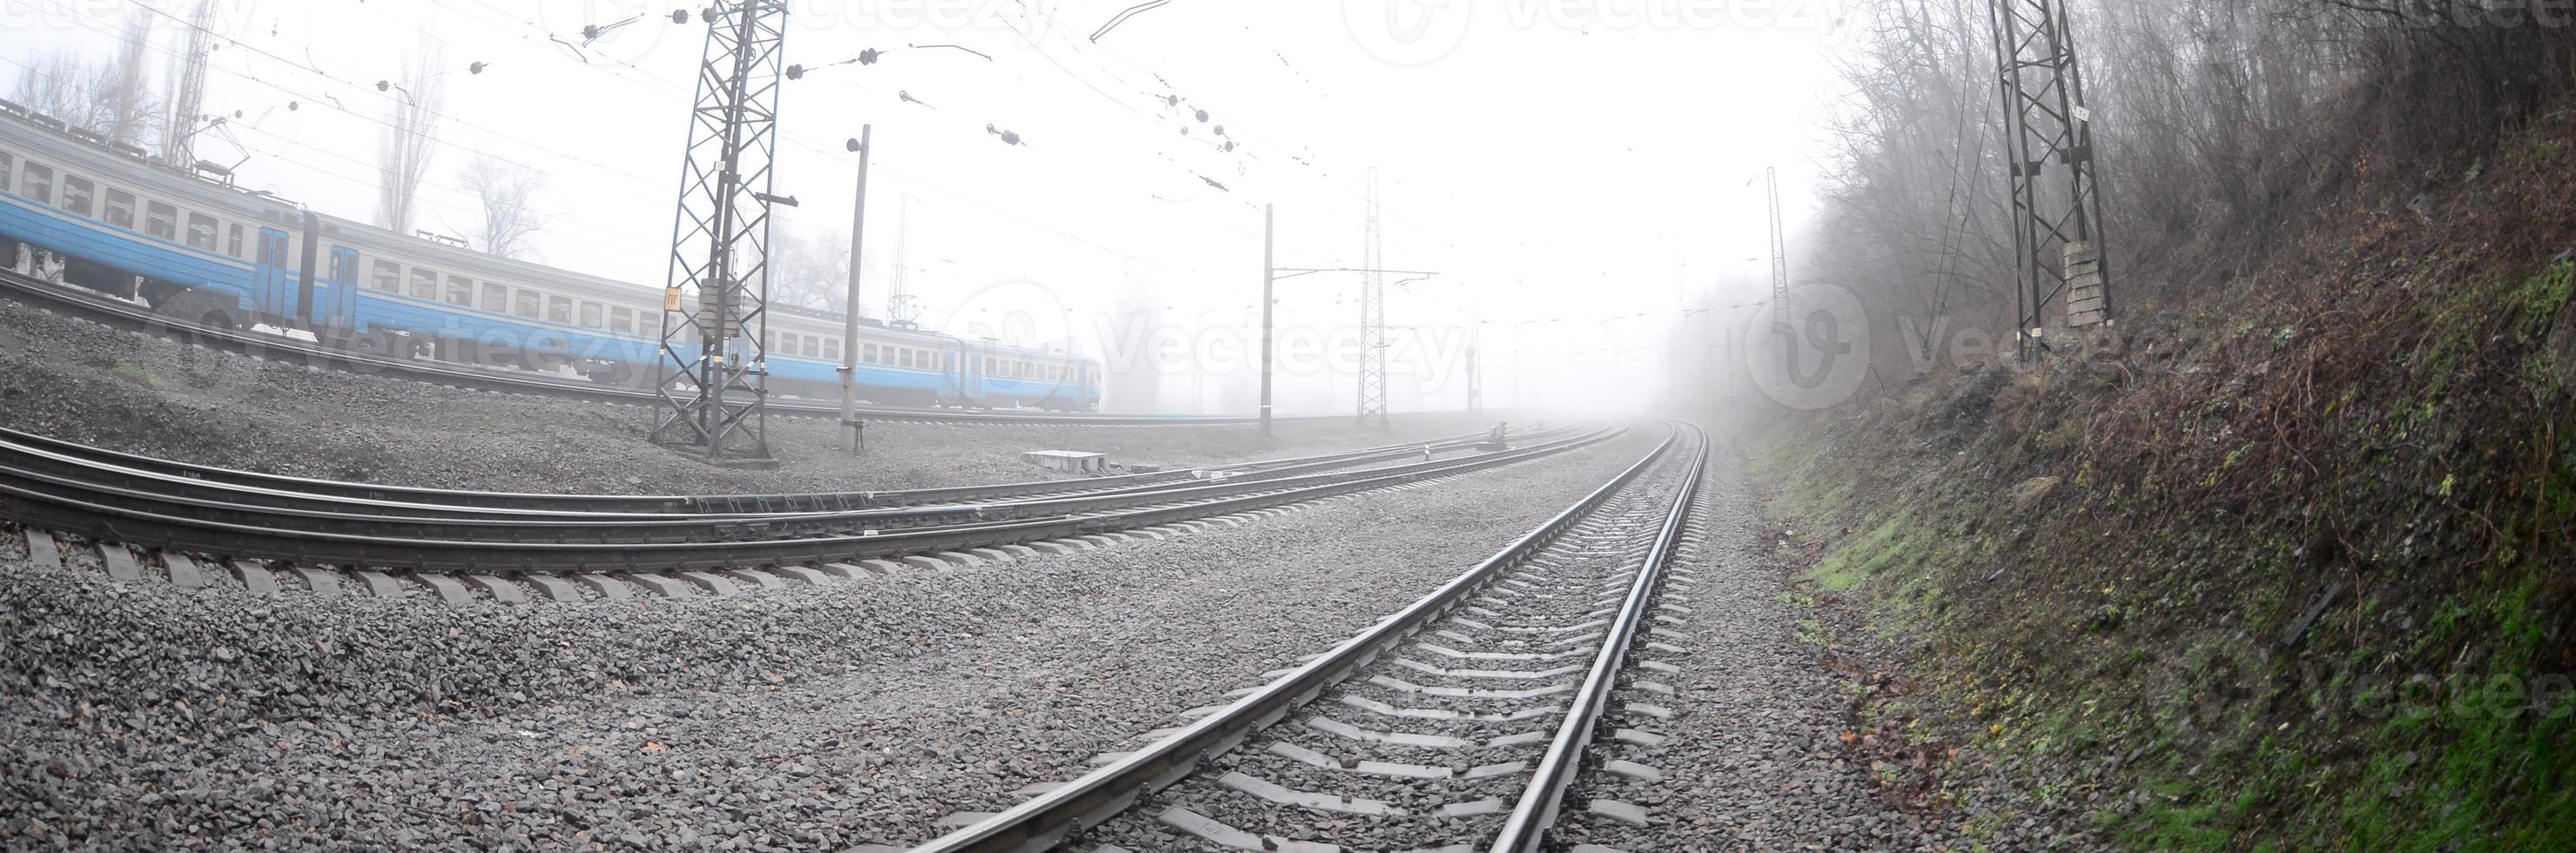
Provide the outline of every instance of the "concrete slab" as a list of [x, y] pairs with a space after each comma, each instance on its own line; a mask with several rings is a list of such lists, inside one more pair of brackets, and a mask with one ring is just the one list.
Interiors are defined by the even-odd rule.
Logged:
[[29, 528], [24, 531], [29, 544], [30, 557], [38, 566], [48, 568], [61, 568], [63, 565], [61, 548], [53, 536], [46, 531]]
[[1646, 812], [1642, 807], [1621, 801], [1602, 799], [1595, 799], [1590, 801], [1586, 811], [1633, 825], [1642, 826], [1648, 825], [1650, 821]]
[[524, 590], [509, 578], [494, 575], [470, 574], [466, 576], [467, 582], [491, 595], [494, 600], [505, 603], [525, 603], [529, 600]]
[[1004, 562], [1012, 558], [1012, 555], [993, 548], [969, 548], [964, 552], [981, 559], [988, 563]]
[[339, 573], [334, 570], [305, 566], [293, 566], [288, 570], [305, 585], [306, 589], [321, 598], [339, 598], [343, 593]]
[[813, 568], [803, 566], [790, 565], [773, 567], [767, 571], [778, 574], [786, 578], [812, 585], [821, 585], [831, 580], [831, 575]]
[[1031, 546], [1014, 544], [1000, 546], [999, 551], [1011, 557], [1018, 558], [1032, 558], [1040, 556], [1041, 552]]
[[582, 592], [579, 585], [558, 576], [538, 574], [526, 575], [523, 580], [536, 589], [541, 597], [549, 601], [562, 602], [584, 601], [586, 597]]
[[867, 559], [859, 561], [859, 566], [880, 576], [891, 575], [908, 571], [907, 566], [899, 562], [885, 559]]
[[731, 580], [719, 575], [702, 571], [684, 571], [676, 574], [680, 579], [718, 597], [734, 596], [740, 594], [740, 587]]
[[463, 605], [473, 603], [476, 597], [466, 586], [455, 578], [444, 574], [432, 573], [419, 573], [413, 577], [429, 587], [446, 603], [452, 605]]
[[737, 569], [723, 571], [719, 574], [736, 580], [741, 583], [764, 590], [783, 589], [788, 585], [784, 579], [776, 575], [757, 569]]
[[603, 573], [584, 573], [575, 575], [573, 579], [597, 593], [607, 600], [616, 601], [631, 600], [637, 593], [633, 586], [614, 576]]
[[1660, 782], [1663, 778], [1663, 773], [1657, 768], [1635, 762], [1614, 759], [1605, 763], [1602, 767], [1606, 772], [1650, 782]]
[[1107, 535], [1096, 535], [1077, 536], [1077, 541], [1087, 543], [1095, 547], [1110, 547], [1118, 544], [1123, 540], [1112, 538]]
[[359, 570], [352, 573], [355, 578], [360, 581], [364, 590], [372, 597], [386, 599], [398, 599], [404, 597], [405, 592], [398, 580], [384, 572], [372, 570]]
[[942, 551], [934, 555], [939, 559], [949, 563], [954, 566], [965, 568], [981, 568], [987, 564], [985, 560], [969, 554], [957, 551]]
[[1022, 546], [1041, 554], [1059, 556], [1072, 553], [1078, 549], [1073, 546], [1057, 541], [1041, 541]]
[[235, 561], [230, 568], [235, 578], [244, 585], [247, 590], [255, 594], [270, 595], [280, 594], [280, 587], [268, 566], [262, 561], [252, 560], [248, 561]]
[[949, 564], [938, 558], [925, 555], [905, 555], [901, 559], [904, 564], [916, 569], [935, 571], [944, 571], [952, 568]]
[[626, 576], [623, 580], [643, 589], [647, 593], [661, 597], [678, 599], [695, 597], [695, 592], [691, 584], [670, 576], [653, 573], [640, 573]]
[[1667, 736], [1635, 729], [1623, 728], [1617, 730], [1614, 734], [1614, 739], [1620, 742], [1647, 748], [1659, 747], [1667, 740]]
[[192, 557], [176, 552], [163, 552], [162, 557], [173, 585], [183, 589], [195, 589], [204, 587], [207, 583], [203, 571]]
[[97, 550], [105, 564], [109, 575], [113, 580], [138, 581], [143, 579], [145, 572], [144, 566], [129, 547], [120, 543], [105, 543], [97, 546]]
[[844, 579], [859, 579], [872, 576], [876, 574], [853, 564], [836, 562], [821, 564], [820, 570], [823, 574]]

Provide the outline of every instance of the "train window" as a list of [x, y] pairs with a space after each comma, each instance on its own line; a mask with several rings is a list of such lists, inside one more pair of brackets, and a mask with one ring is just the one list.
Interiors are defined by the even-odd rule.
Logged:
[[147, 201], [145, 217], [146, 231], [149, 235], [168, 240], [177, 240], [178, 209], [171, 204], [155, 201]]
[[599, 303], [585, 301], [580, 304], [579, 315], [579, 324], [584, 327], [596, 329], [602, 327], [604, 307]]
[[561, 296], [548, 296], [546, 318], [549, 322], [568, 324], [572, 322], [573, 303], [570, 298]]
[[105, 191], [104, 220], [110, 224], [118, 227], [131, 229], [134, 225], [134, 213], [137, 202], [135, 196], [126, 191], [110, 188]]
[[506, 313], [508, 309], [508, 289], [501, 285], [487, 282], [481, 286], [479, 309], [499, 313]]
[[897, 366], [908, 368], [913, 366], [913, 354], [911, 350], [907, 349], [898, 349], [896, 362]]
[[52, 200], [53, 172], [51, 168], [31, 161], [24, 166], [23, 195], [36, 202], [50, 204]]
[[533, 290], [521, 289], [516, 292], [516, 298], [513, 312], [519, 316], [533, 319], [539, 317], [540, 294]]
[[452, 304], [469, 307], [474, 304], [474, 287], [471, 278], [447, 275], [447, 301]]
[[410, 273], [409, 295], [424, 300], [436, 299], [438, 276], [434, 271], [416, 267]]
[[623, 334], [634, 334], [634, 313], [630, 308], [622, 306], [610, 307], [609, 315], [610, 319], [610, 329], [615, 332]]
[[828, 338], [823, 341], [821, 351], [822, 357], [828, 360], [837, 361], [842, 358], [842, 343], [841, 339]]
[[381, 291], [398, 292], [401, 286], [401, 271], [399, 265], [389, 260], [379, 259], [373, 261], [372, 287]]
[[[238, 223], [228, 225], [227, 246], [227, 253], [235, 257], [244, 257], [244, 227]], [[428, 293], [418, 294], [427, 297]]]
[[73, 175], [65, 174], [63, 182], [62, 207], [69, 212], [86, 217], [93, 216], [92, 210], [95, 185], [88, 179]]
[[7, 152], [0, 152], [0, 191], [8, 191], [11, 183], [11, 178], [15, 171], [14, 164], [14, 155]]
[[190, 212], [187, 216], [187, 244], [211, 252], [216, 250], [217, 221], [213, 218], [204, 214]]
[[352, 253], [337, 251], [335, 246], [335, 251], [331, 253], [328, 263], [328, 273], [325, 280], [332, 283], [353, 283], [355, 270], [349, 268], [354, 257]]
[[874, 344], [861, 344], [860, 362], [874, 364], [878, 361], [878, 347]]

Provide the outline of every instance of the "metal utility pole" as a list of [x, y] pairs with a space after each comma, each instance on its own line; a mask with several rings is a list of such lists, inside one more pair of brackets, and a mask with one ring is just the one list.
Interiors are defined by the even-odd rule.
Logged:
[[194, 168], [193, 139], [200, 129], [199, 122], [217, 5], [215, 0], [199, 0], [189, 17], [190, 30], [182, 63], [174, 70], [173, 93], [162, 149], [163, 160], [170, 165], [185, 170]]
[[[2062, 0], [1990, 0], [1989, 7], [1996, 57], [2013, 212], [2017, 273], [2017, 356], [2027, 362], [2044, 350], [2044, 308], [2062, 297], [2068, 326], [2080, 328], [2110, 321], [2113, 307], [2100, 245], [2101, 204], [2092, 139], [2077, 59]], [[2052, 181], [2049, 173], [2061, 165], [2063, 177]]]
[[1371, 166], [1368, 171], [1366, 202], [1364, 264], [1360, 306], [1361, 351], [1358, 372], [1357, 422], [1366, 424], [1373, 415], [1382, 428], [1388, 422], [1385, 380], [1385, 352], [1384, 281], [1383, 277], [1377, 169]]
[[1272, 204], [1264, 204], [1264, 246], [1263, 283], [1261, 305], [1261, 332], [1259, 417], [1262, 433], [1267, 436], [1272, 434], [1273, 403], [1273, 363], [1274, 353], [1273, 330], [1274, 290], [1277, 272], [1274, 265], [1274, 213]]
[[1789, 321], [1791, 308], [1788, 263], [1785, 245], [1784, 227], [1780, 209], [1775, 167], [1766, 167], [1765, 178], [1767, 188], [1772, 281], [1772, 305], [1775, 323]]
[[859, 336], [863, 239], [869, 159], [872, 148], [872, 125], [862, 124], [862, 136], [848, 144], [859, 156], [854, 205], [853, 227], [849, 250], [849, 268], [845, 309], [845, 331], [842, 363], [838, 369], [841, 388], [841, 422], [851, 435], [849, 449], [855, 456], [863, 447], [863, 426], [856, 416], [855, 372], [860, 349]]
[[663, 309], [661, 347], [667, 371], [655, 388], [662, 404], [652, 441], [701, 451], [709, 459], [769, 460], [765, 434], [766, 253], [770, 204], [794, 204], [771, 194], [787, 0], [741, 0], [714, 3], [704, 11], [709, 27], [692, 110]]

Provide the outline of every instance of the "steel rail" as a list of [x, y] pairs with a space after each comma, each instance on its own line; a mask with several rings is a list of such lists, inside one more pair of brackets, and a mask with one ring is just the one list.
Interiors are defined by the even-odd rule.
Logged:
[[[990, 498], [1029, 497], [1116, 489], [1195, 480], [1199, 471], [1243, 472], [1234, 477], [1272, 476], [1417, 452], [1426, 445], [1442, 452], [1472, 445], [1484, 436], [1483, 432], [1304, 457], [1293, 457], [1169, 471], [1069, 480], [1048, 480], [910, 489], [840, 492], [719, 495], [603, 495], [494, 492], [357, 483], [254, 472], [133, 454], [0, 427], [0, 451], [14, 445], [62, 457], [62, 464], [131, 470], [134, 485], [168, 483], [172, 479], [414, 506], [451, 508], [457, 515], [478, 511], [530, 510], [570, 514], [631, 515], [767, 515], [955, 503]], [[1515, 431], [1513, 437], [1524, 441], [1567, 432], [1569, 429]]]
[[1435, 591], [1342, 644], [1220, 710], [1118, 760], [995, 815], [911, 849], [910, 853], [1043, 853], [1073, 834], [1125, 811], [1140, 798], [1184, 778], [1205, 762], [1273, 723], [1441, 616], [1563, 533], [1666, 456], [1683, 434], [1678, 426], [1660, 445], [1597, 489]]
[[[652, 391], [533, 376], [515, 376], [463, 365], [432, 363], [345, 351], [278, 336], [223, 329], [161, 315], [146, 308], [0, 268], [0, 289], [42, 300], [110, 326], [177, 339], [192, 345], [364, 375], [387, 375], [407, 380], [485, 391], [535, 395], [639, 406], [653, 406], [658, 399]], [[859, 407], [858, 415], [868, 421], [940, 424], [1147, 426], [1246, 426], [1260, 423], [1255, 416], [1039, 414], [930, 409], [876, 405]], [[766, 404], [773, 415], [839, 419], [838, 403], [773, 399]], [[1275, 418], [1279, 420], [1325, 420], [1346, 417], [1339, 415], [1312, 415]]]
[[144, 547], [303, 564], [500, 573], [729, 569], [849, 561], [1060, 539], [1259, 509], [1333, 495], [1481, 470], [1606, 441], [1625, 430], [1607, 430], [1553, 445], [1425, 466], [1405, 466], [1398, 473], [1362, 472], [1311, 484], [1175, 504], [1166, 502], [1111, 512], [782, 539], [653, 542], [465, 541], [329, 531], [296, 530], [203, 516], [203, 508], [155, 500], [155, 496], [114, 495], [134, 502], [102, 501], [94, 491], [55, 484], [0, 466], [0, 514], [30, 525]]
[[[165, 475], [142, 475], [154, 489], [82, 477], [116, 473], [116, 469], [78, 469], [69, 474], [31, 469], [26, 463], [60, 459], [43, 451], [19, 452], [0, 441], [0, 482], [87, 501], [254, 527], [451, 541], [657, 543], [695, 541], [738, 542], [829, 535], [874, 535], [897, 528], [980, 523], [1120, 510], [1145, 505], [1335, 484], [1392, 475], [1433, 477], [1471, 460], [1445, 460], [1271, 479], [1233, 479], [1136, 492], [1118, 491], [984, 504], [745, 516], [558, 514], [519, 510], [478, 510], [471, 514], [390, 514], [411, 505], [202, 483]], [[1515, 459], [1546, 455], [1578, 438], [1525, 447]]]
[[1707, 463], [1710, 442], [1697, 426], [1688, 427], [1700, 436], [1687, 476], [1593, 663], [1523, 793], [1488, 850], [1492, 853], [1537, 853], [1557, 819], [1567, 790], [1581, 770], [1583, 757], [1597, 729], [1637, 632], [1648, 620], [1649, 604], [1661, 588], [1664, 567], [1681, 535]]

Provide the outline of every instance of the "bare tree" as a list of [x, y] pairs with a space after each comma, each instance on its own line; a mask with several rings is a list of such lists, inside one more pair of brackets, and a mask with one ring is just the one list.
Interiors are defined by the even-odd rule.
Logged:
[[162, 120], [160, 100], [145, 83], [153, 20], [149, 12], [138, 8], [122, 31], [115, 56], [105, 63], [92, 63], [68, 52], [56, 52], [35, 64], [20, 80], [10, 99], [33, 110], [62, 120], [72, 126], [97, 132], [117, 142], [139, 146], [158, 132]]
[[780, 222], [773, 222], [767, 269], [768, 304], [837, 312], [844, 308], [849, 265], [847, 233], [809, 230]]
[[437, 147], [437, 122], [443, 102], [443, 49], [425, 34], [404, 64], [405, 83], [389, 85], [393, 99], [386, 128], [380, 137], [379, 224], [401, 234], [414, 231], [416, 199]]
[[534, 207], [534, 196], [546, 184], [546, 175], [542, 171], [488, 156], [478, 156], [458, 175], [464, 186], [478, 198], [481, 208], [481, 249], [489, 254], [521, 259], [530, 249], [529, 239], [546, 225], [548, 217]]

